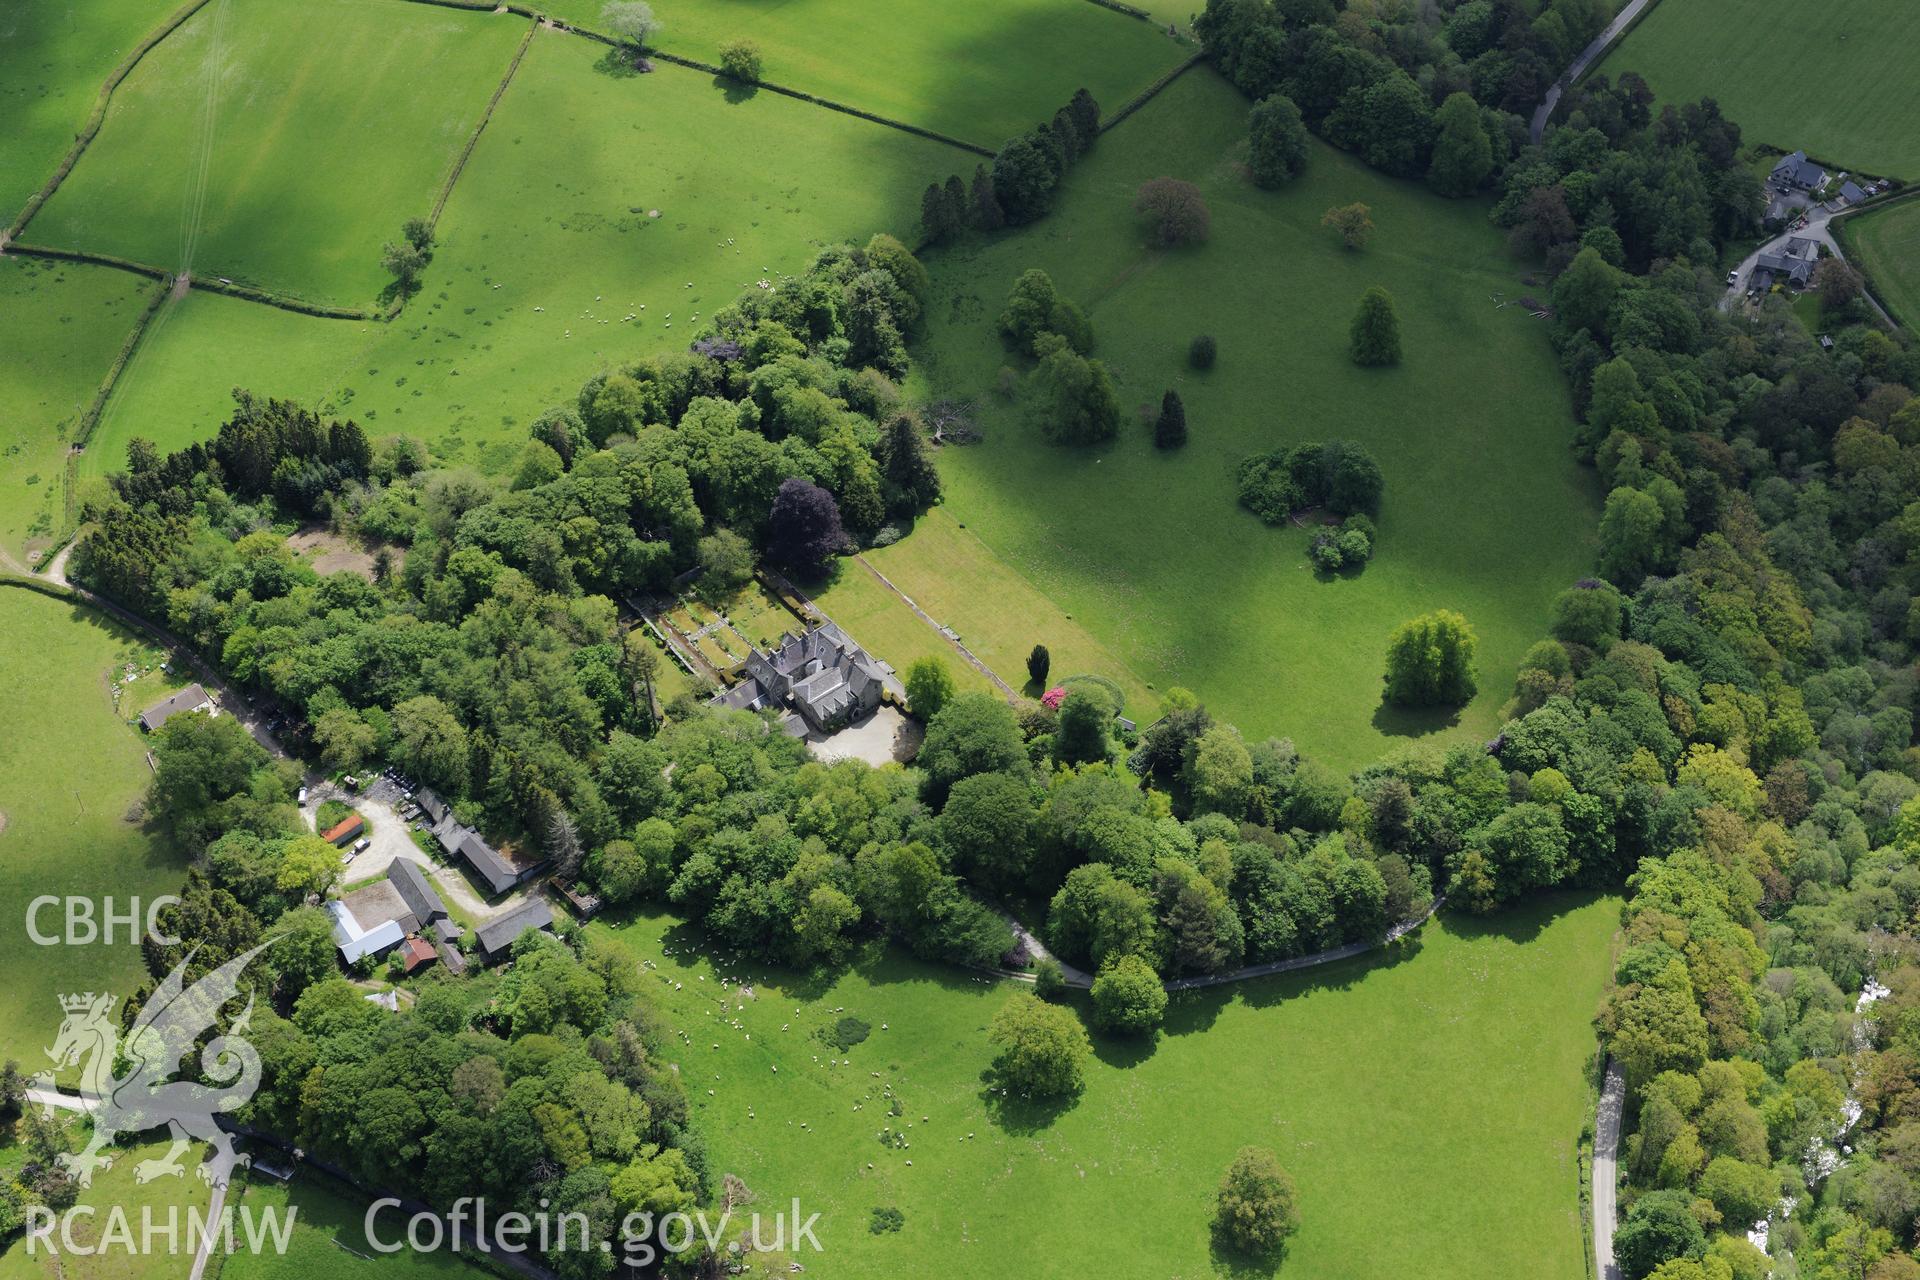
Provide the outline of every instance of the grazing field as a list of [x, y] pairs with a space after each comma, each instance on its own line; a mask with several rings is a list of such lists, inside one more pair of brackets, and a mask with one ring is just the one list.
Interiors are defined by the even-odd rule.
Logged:
[[[128, 993], [144, 976], [139, 947], [119, 934], [112, 945], [38, 947], [24, 928], [28, 904], [37, 895], [112, 897], [123, 911], [130, 896], [147, 900], [179, 889], [185, 862], [130, 818], [149, 778], [138, 731], [128, 721], [179, 686], [157, 671], [162, 654], [91, 612], [22, 588], [0, 590], [0, 803], [0, 969], [9, 979], [0, 986], [0, 1059], [17, 1058], [30, 1072], [49, 1068], [43, 1054], [60, 1022], [59, 994], [86, 990]], [[60, 931], [57, 911], [40, 918], [42, 933]], [[131, 673], [135, 678], [123, 695], [114, 686]]]
[[0, 8], [0, 120], [7, 122], [0, 130], [0, 226], [6, 225], [51, 175], [71, 147], [110, 71], [184, 0], [11, 0]]
[[[1288, 976], [1175, 997], [1157, 1045], [1098, 1039], [1082, 1097], [1057, 1113], [1004, 1105], [982, 1082], [992, 1056], [984, 1028], [1013, 986], [877, 950], [836, 980], [807, 979], [704, 956], [693, 930], [657, 915], [610, 928], [657, 968], [658, 1001], [685, 1036], [680, 1066], [717, 1171], [741, 1175], [767, 1213], [799, 1196], [804, 1212], [819, 1212], [823, 1254], [802, 1264], [838, 1277], [1027, 1274], [1036, 1259], [1072, 1259], [1071, 1267], [1036, 1274], [1192, 1276], [1210, 1274], [1208, 1224], [1219, 1175], [1240, 1145], [1270, 1145], [1298, 1183], [1303, 1224], [1279, 1273], [1325, 1280], [1415, 1274], [1435, 1280], [1505, 1276], [1576, 1280], [1586, 1276], [1576, 1147], [1591, 1096], [1583, 1075], [1596, 1048], [1591, 1023], [1607, 974], [1618, 901], [1562, 894], [1488, 920], [1441, 919], [1399, 958], [1364, 958]], [[847, 1016], [867, 1024], [867, 1039], [841, 1051], [818, 1034]], [[891, 1206], [905, 1215], [898, 1234], [870, 1234], [870, 1211]], [[886, 1128], [904, 1132], [905, 1149], [879, 1140]]]
[[140, 277], [111, 269], [8, 256], [0, 259], [0, 388], [0, 552], [22, 562], [49, 541], [63, 519], [65, 466], [69, 445], [109, 366], [157, 285]]
[[117, 393], [90, 467], [118, 468], [129, 436], [143, 433], [170, 448], [209, 435], [224, 415], [232, 385], [330, 403], [375, 433], [406, 432], [423, 437], [445, 458], [499, 472], [518, 456], [530, 419], [552, 404], [571, 403], [582, 381], [604, 367], [690, 342], [698, 320], [764, 278], [797, 271], [825, 244], [888, 229], [910, 237], [922, 188], [963, 154], [950, 147], [767, 92], [730, 104], [704, 74], [667, 65], [650, 75], [617, 79], [598, 68], [603, 46], [544, 30], [534, 42], [453, 193], [423, 290], [392, 325], [314, 319], [221, 299], [188, 298]]
[[1660, 0], [1597, 69], [1611, 77], [1630, 70], [1642, 75], [1662, 101], [1678, 102], [1710, 97], [1742, 128], [1744, 140], [1789, 150], [1804, 149], [1827, 164], [1920, 180], [1920, 76], [1920, 27], [1907, 0], [1848, 0], [1809, 11], [1784, 0]]
[[[235, 1209], [258, 1215], [270, 1213], [282, 1220], [291, 1212], [293, 1225], [286, 1251], [241, 1249], [225, 1259], [221, 1280], [365, 1280], [376, 1275], [394, 1280], [470, 1280], [486, 1274], [449, 1250], [426, 1253], [407, 1248], [391, 1253], [377, 1253], [364, 1230], [368, 1204], [319, 1174], [303, 1169], [287, 1184], [255, 1174], [236, 1184]], [[375, 1233], [384, 1246], [404, 1241], [405, 1215], [390, 1208], [377, 1219]], [[287, 1157], [274, 1153], [271, 1158], [284, 1163]]]
[[[870, 564], [941, 624], [955, 629], [963, 643], [1012, 687], [1035, 697], [1046, 690], [1027, 687], [1026, 659], [1035, 642], [1047, 645], [1051, 658], [1049, 685], [1071, 675], [1094, 674], [1115, 681], [1126, 694], [1128, 716], [1151, 719], [1158, 714], [1158, 694], [1045, 594], [1010, 568], [944, 507], [938, 507], [916, 522], [913, 532], [897, 544], [863, 553]], [[925, 652], [941, 656], [960, 678], [987, 682], [931, 627], [857, 562], [844, 561], [819, 599], [822, 607], [872, 650], [901, 669]]]
[[115, 93], [104, 125], [85, 156], [21, 237], [34, 243], [111, 254], [166, 268], [224, 277], [313, 300], [352, 305], [368, 304], [389, 280], [380, 263], [382, 242], [397, 239], [406, 218], [426, 215], [528, 28], [525, 19], [380, 0], [335, 0], [321, 7], [294, 0], [214, 0], [153, 50]]
[[1920, 328], [1920, 201], [1909, 200], [1882, 210], [1870, 211], [1841, 223], [1849, 254], [1870, 277], [1876, 292], [1895, 319], [1910, 329]]
[[212, 437], [233, 409], [232, 389], [243, 386], [258, 395], [292, 399], [349, 414], [356, 411], [350, 396], [338, 394], [359, 367], [358, 354], [392, 333], [378, 322], [315, 318], [242, 299], [197, 290], [162, 303], [117, 383], [79, 465], [83, 476], [124, 470], [127, 440], [142, 435], [167, 450]]
[[[1305, 175], [1281, 193], [1261, 193], [1240, 176], [1247, 105], [1211, 71], [1187, 74], [1081, 162], [1053, 214], [1027, 231], [928, 255], [935, 288], [928, 335], [917, 349], [933, 394], [977, 402], [985, 442], [940, 452], [948, 514], [1146, 683], [1195, 689], [1216, 714], [1254, 735], [1283, 734], [1337, 766], [1358, 766], [1406, 735], [1442, 731], [1491, 736], [1523, 650], [1542, 634], [1551, 597], [1587, 571], [1597, 494], [1570, 454], [1574, 419], [1543, 325], [1523, 308], [1492, 303], [1527, 292], [1478, 203], [1443, 201], [1316, 143]], [[993, 389], [1002, 366], [1019, 363], [997, 335], [997, 319], [1015, 277], [1031, 266], [1047, 269], [1063, 294], [1084, 304], [1123, 405], [1120, 438], [1096, 449], [1052, 447]], [[1376, 558], [1359, 574], [1326, 579], [1310, 568], [1305, 530], [1267, 527], [1236, 505], [1234, 469], [1240, 458], [1290, 442], [1351, 438], [1371, 450], [1386, 474]], [[1440, 606], [1462, 610], [1480, 634], [1481, 694], [1457, 717], [1400, 714], [1380, 705], [1386, 638], [1400, 621]], [[1210, 243], [1172, 252], [1149, 248], [1130, 201], [1141, 181], [1165, 174], [1197, 182], [1213, 211]], [[1394, 369], [1358, 369], [1347, 357], [1347, 326], [1363, 290], [1378, 283], [1396, 297], [1406, 358]], [[1010, 624], [996, 592], [953, 591], [937, 616], [964, 635], [991, 635]], [[1184, 397], [1191, 442], [1176, 453], [1154, 450], [1143, 411], [1171, 387]], [[1318, 221], [1331, 204], [1368, 203], [1378, 230], [1367, 250], [1348, 251]], [[1203, 374], [1187, 367], [1186, 348], [1200, 332], [1218, 337], [1219, 364]], [[1014, 655], [1051, 634], [1006, 635], [997, 652]], [[880, 556], [911, 557], [914, 536]]]
[[[989, 148], [1050, 117], [1083, 85], [1109, 110], [1117, 108], [1194, 50], [1169, 38], [1157, 26], [1078, 0], [977, 0], [963, 5], [934, 0], [817, 0], [802, 7], [779, 0], [693, 0], [655, 6], [663, 25], [651, 43], [670, 53], [717, 65], [721, 46], [737, 37], [754, 41], [763, 55], [763, 79]], [[601, 0], [561, 0], [543, 7], [582, 26], [604, 32]]]
[[[196, 1145], [182, 1155], [183, 1176], [157, 1178], [143, 1185], [136, 1182], [135, 1169], [141, 1161], [161, 1158], [169, 1146], [164, 1140], [117, 1149], [112, 1168], [95, 1173], [92, 1186], [80, 1192], [78, 1203], [95, 1211], [93, 1217], [75, 1216], [71, 1231], [75, 1244], [89, 1253], [65, 1253], [56, 1232], [51, 1251], [44, 1242], [30, 1255], [23, 1236], [10, 1236], [0, 1255], [0, 1280], [179, 1280], [187, 1274], [193, 1257], [185, 1242], [189, 1214], [205, 1214], [209, 1200], [209, 1187], [195, 1173], [208, 1148]], [[135, 1246], [139, 1242], [143, 1210], [162, 1229], [171, 1217], [179, 1224], [179, 1248], [169, 1253], [164, 1234], [156, 1235], [154, 1250], [144, 1253], [107, 1236], [115, 1208], [125, 1217]], [[10, 1157], [26, 1158], [24, 1146], [0, 1147], [0, 1176], [10, 1170]], [[71, 1115], [64, 1120], [74, 1135], [73, 1146], [85, 1140]]]

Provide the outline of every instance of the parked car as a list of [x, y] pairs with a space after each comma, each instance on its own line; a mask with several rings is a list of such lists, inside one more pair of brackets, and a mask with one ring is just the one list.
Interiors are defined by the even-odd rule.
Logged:
[[308, 796], [308, 789], [304, 786], [299, 789], [297, 799], [298, 804], [303, 805], [307, 802]]
[[1739, 274], [1737, 269], [1728, 271], [1726, 282], [1729, 287], [1737, 286]]
[[363, 852], [370, 848], [371, 842], [370, 838], [364, 837], [354, 843], [352, 851], [356, 854]]

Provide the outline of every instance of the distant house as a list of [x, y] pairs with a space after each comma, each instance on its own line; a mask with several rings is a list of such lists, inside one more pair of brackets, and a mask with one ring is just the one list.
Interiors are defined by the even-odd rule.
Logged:
[[442, 964], [446, 971], [456, 976], [464, 973], [467, 967], [466, 957], [452, 941], [443, 941], [438, 944], [437, 951]]
[[365, 821], [357, 814], [353, 814], [322, 833], [322, 838], [336, 845], [344, 845], [362, 834], [365, 829]]
[[1827, 179], [1825, 169], [1808, 158], [1803, 149], [1782, 158], [1771, 171], [1770, 180], [1779, 188], [1812, 191], [1824, 185]]
[[771, 654], [750, 647], [742, 681], [712, 700], [713, 705], [751, 711], [787, 708], [799, 717], [802, 729], [828, 734], [878, 708], [886, 688], [882, 667], [833, 623], [824, 623], [798, 636], [785, 632]]
[[1869, 193], [1851, 180], [1842, 184], [1838, 196], [1849, 206], [1858, 205], [1869, 198]]
[[437, 931], [450, 924], [448, 912], [443, 902], [428, 880], [426, 874], [417, 864], [406, 858], [396, 858], [389, 866], [387, 878], [416, 920], [420, 931]]
[[[534, 876], [546, 866], [545, 861], [522, 865], [509, 859], [491, 846], [479, 832], [457, 821], [445, 805], [440, 803], [441, 819], [430, 828], [430, 833], [448, 855], [463, 860], [486, 889], [490, 897], [502, 895]], [[416, 802], [429, 794], [423, 791], [416, 798]]]
[[515, 865], [497, 851], [477, 832], [469, 828], [463, 828], [452, 851], [464, 860], [475, 873], [487, 886], [491, 895], [504, 894], [519, 884], [523, 877]]
[[475, 936], [481, 960], [490, 964], [506, 958], [513, 943], [527, 930], [552, 930], [553, 916], [544, 897], [533, 896], [497, 919], [477, 929]]
[[140, 727], [147, 732], [154, 732], [174, 716], [201, 711], [218, 714], [214, 704], [200, 683], [192, 683], [169, 697], [143, 711], [139, 717]]
[[1792, 236], [1779, 251], [1760, 253], [1757, 262], [1757, 269], [1788, 280], [1801, 287], [1807, 285], [1818, 262], [1819, 243], [1807, 237]]

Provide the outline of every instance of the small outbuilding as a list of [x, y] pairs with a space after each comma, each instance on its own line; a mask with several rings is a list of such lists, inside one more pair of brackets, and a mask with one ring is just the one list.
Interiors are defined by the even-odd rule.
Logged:
[[361, 835], [365, 829], [365, 821], [357, 814], [353, 814], [322, 833], [322, 838], [337, 846], [345, 845]]
[[434, 947], [423, 938], [416, 934], [405, 939], [398, 953], [402, 958], [405, 973], [410, 975], [434, 962], [438, 956]]

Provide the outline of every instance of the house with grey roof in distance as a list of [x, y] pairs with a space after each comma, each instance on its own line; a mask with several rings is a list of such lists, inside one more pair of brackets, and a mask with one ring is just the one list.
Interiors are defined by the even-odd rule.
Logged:
[[201, 711], [217, 714], [217, 708], [200, 683], [191, 683], [176, 693], [143, 711], [139, 717], [140, 727], [147, 732], [155, 732], [173, 716]]
[[1791, 236], [1779, 251], [1761, 253], [1758, 257], [1754, 273], [1755, 287], [1761, 289], [1767, 288], [1775, 277], [1787, 279], [1797, 286], [1806, 287], [1819, 260], [1819, 242], [1807, 237]]
[[1809, 191], [1815, 191], [1826, 183], [1827, 175], [1823, 167], [1808, 158], [1805, 150], [1798, 150], [1784, 157], [1772, 169], [1770, 179], [1777, 187]]
[[445, 801], [430, 790], [424, 788], [414, 797], [429, 824], [428, 832], [449, 856], [462, 860], [487, 890], [487, 897], [497, 897], [524, 883], [545, 867], [545, 861], [528, 864], [517, 863], [499, 852], [477, 830], [460, 822]]
[[831, 733], [880, 707], [887, 685], [886, 669], [850, 639], [839, 627], [829, 621], [798, 635], [784, 633], [770, 654], [752, 647], [744, 664], [744, 679], [712, 700], [713, 705], [748, 711], [783, 710], [790, 712], [784, 727], [796, 737], [810, 732]]
[[552, 931], [553, 916], [544, 898], [533, 896], [494, 920], [478, 928], [475, 933], [480, 957], [487, 964], [495, 963], [507, 957], [514, 942], [528, 930]]
[[452, 924], [444, 903], [429, 882], [425, 873], [417, 864], [406, 858], [395, 858], [389, 865], [387, 878], [414, 917], [420, 931], [435, 931], [437, 936], [458, 936], [458, 926]]

